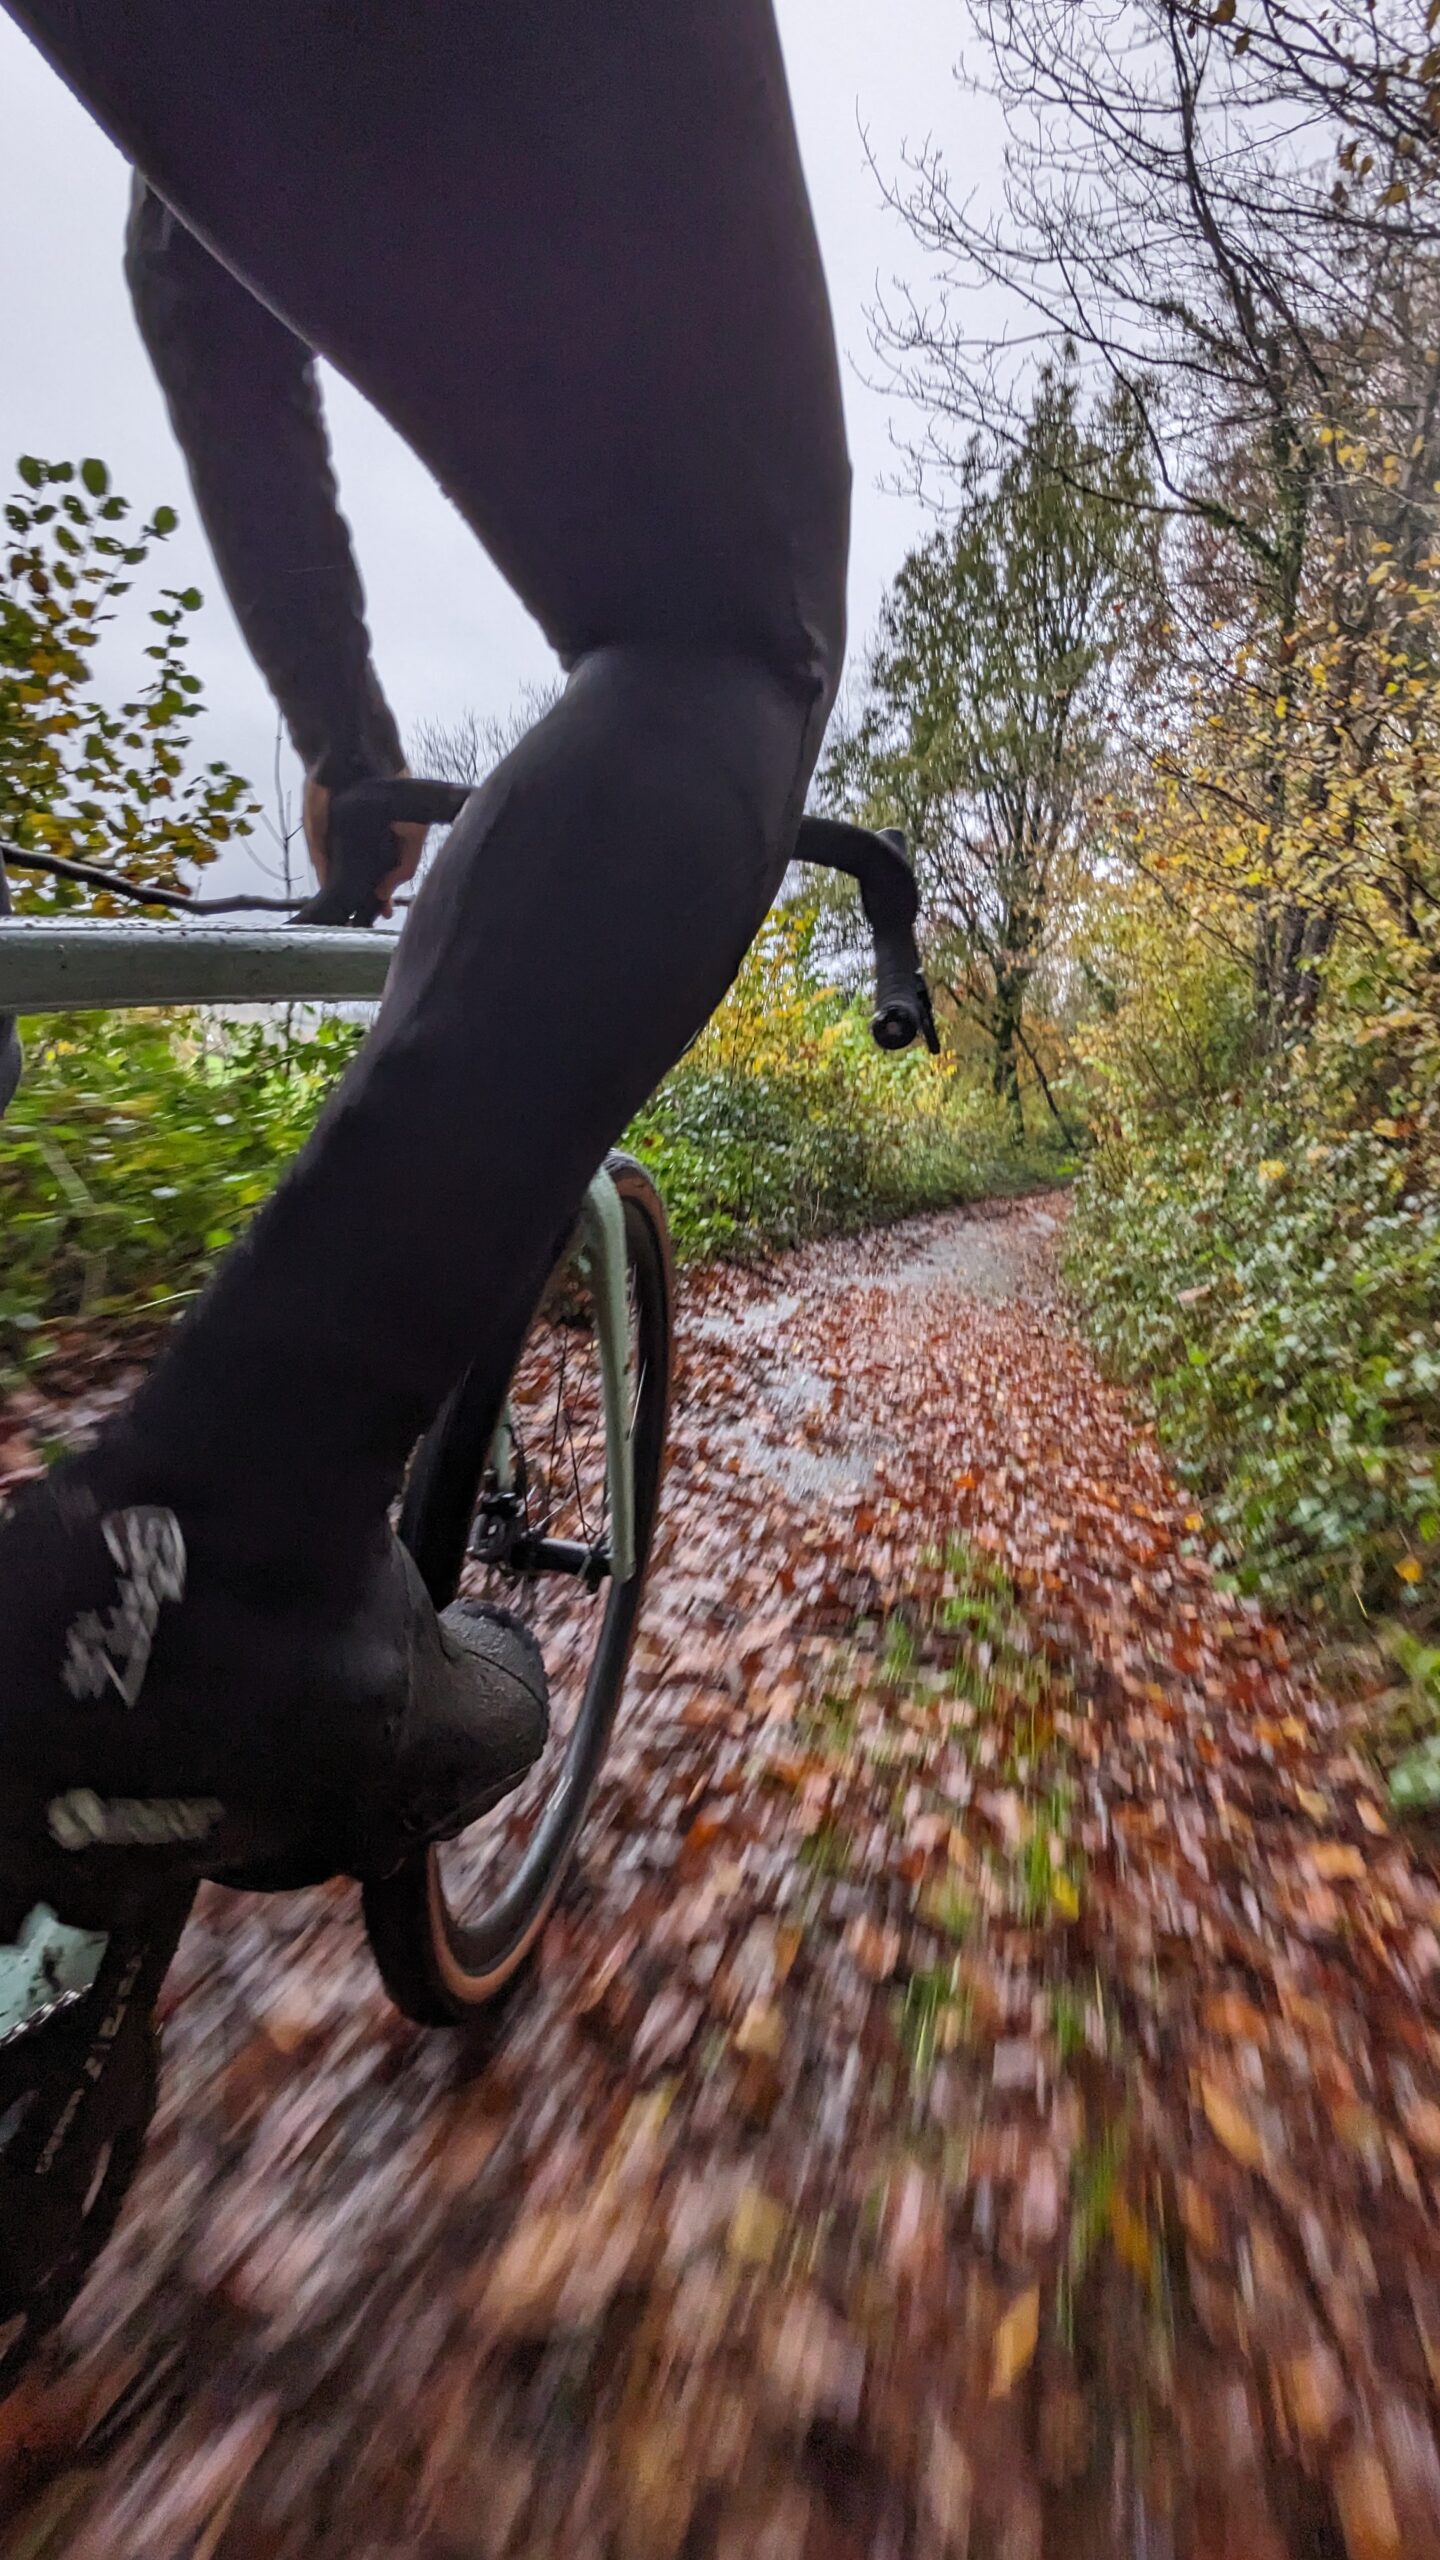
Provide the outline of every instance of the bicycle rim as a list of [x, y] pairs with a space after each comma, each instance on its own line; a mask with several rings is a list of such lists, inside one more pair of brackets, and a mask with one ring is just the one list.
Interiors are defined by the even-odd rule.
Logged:
[[[621, 1198], [625, 1230], [637, 1571], [626, 1585], [547, 1570], [521, 1571], [489, 1561], [497, 1486], [491, 1462], [495, 1419], [459, 1388], [417, 1454], [401, 1527], [433, 1594], [442, 1604], [456, 1593], [510, 1608], [534, 1628], [545, 1654], [551, 1690], [551, 1731], [544, 1755], [519, 1790], [483, 1822], [365, 1888], [366, 1927], [386, 1986], [404, 2013], [428, 2023], [462, 2020], [493, 2002], [513, 1981], [535, 1944], [568, 1869], [613, 1730], [639, 1612], [663, 1465], [672, 1353], [672, 1281], [663, 1207], [643, 1168], [616, 1157], [608, 1167]], [[525, 1534], [580, 1548], [604, 1547], [607, 1524], [598, 1354], [589, 1284], [572, 1255], [563, 1260], [545, 1293], [517, 1361], [508, 1399], [516, 1430], [516, 1474]]]

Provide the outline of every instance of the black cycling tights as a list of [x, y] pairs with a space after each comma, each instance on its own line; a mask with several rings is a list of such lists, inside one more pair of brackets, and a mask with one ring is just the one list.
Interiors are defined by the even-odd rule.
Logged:
[[318, 500], [308, 349], [329, 357], [405, 435], [540, 620], [571, 673], [566, 693], [467, 807], [410, 918], [378, 1025], [311, 1143], [150, 1379], [110, 1450], [129, 1499], [164, 1498], [227, 1528], [262, 1566], [334, 1579], [369, 1541], [417, 1433], [470, 1358], [504, 1360], [559, 1235], [600, 1157], [723, 993], [781, 878], [839, 675], [849, 485], [832, 332], [768, 0], [523, 0], [49, 0], [6, 1], [186, 228], [165, 254], [165, 214], [132, 255], [138, 298], [227, 584], [306, 755], [337, 779], [383, 762], [384, 703], [358, 709], [364, 629], [342, 529]]

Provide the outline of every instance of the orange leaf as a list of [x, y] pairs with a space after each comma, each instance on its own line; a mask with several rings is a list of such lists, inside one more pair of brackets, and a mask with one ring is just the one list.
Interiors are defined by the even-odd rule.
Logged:
[[1039, 2286], [1033, 2284], [1013, 2302], [996, 2329], [993, 2345], [990, 2393], [992, 2399], [1006, 2396], [1028, 2367], [1034, 2355], [1039, 2333]]
[[1332, 2472], [1332, 2487], [1342, 2526], [1348, 2560], [1401, 2560], [1403, 2545], [1386, 2472], [1375, 2450], [1363, 2444], [1352, 2445], [1341, 2455]]
[[1309, 1853], [1308, 1862], [1313, 1871], [1325, 1881], [1362, 1880], [1366, 1873], [1365, 1855], [1356, 1845], [1338, 1842], [1325, 1842], [1316, 1845]]
[[1230, 2154], [1246, 2169], [1259, 2170], [1265, 2166], [1267, 2156], [1265, 2144], [1258, 2130], [1234, 2099], [1218, 2084], [1208, 2079], [1201, 2079], [1201, 2096], [1204, 2112], [1213, 2132]]

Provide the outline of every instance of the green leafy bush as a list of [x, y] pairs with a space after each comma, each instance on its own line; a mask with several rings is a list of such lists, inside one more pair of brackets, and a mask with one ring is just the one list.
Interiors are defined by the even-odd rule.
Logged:
[[1315, 1136], [1312, 1095], [1288, 1112], [1283, 1083], [1267, 1097], [1209, 1104], [1183, 1123], [1132, 1123], [1097, 1149], [1080, 1181], [1069, 1246], [1070, 1274], [1100, 1349], [1119, 1373], [1144, 1384], [1183, 1481], [1201, 1493], [1242, 1585], [1287, 1600], [1321, 1601], [1338, 1610], [1434, 1610], [1440, 1533], [1440, 1200], [1408, 1148], [1367, 1128]]
[[159, 1322], [197, 1291], [214, 1259], [247, 1221], [309, 1130], [324, 1094], [359, 1042], [354, 1026], [326, 1021], [304, 1038], [276, 1039], [265, 1027], [207, 1026], [197, 1014], [86, 1015], [51, 1019], [43, 1043], [30, 1036], [25, 1078], [0, 1131], [0, 1367], [13, 1367], [82, 1321], [102, 1333]]

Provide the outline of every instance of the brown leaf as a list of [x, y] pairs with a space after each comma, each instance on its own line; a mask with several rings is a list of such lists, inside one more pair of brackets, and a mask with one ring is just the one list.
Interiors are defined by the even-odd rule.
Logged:
[[1346, 2411], [1348, 2396], [1338, 2359], [1328, 2345], [1319, 2339], [1302, 2352], [1281, 2360], [1276, 2367], [1277, 2382], [1294, 2427], [1306, 2445], [1318, 2444], [1332, 2435]]
[[475, 2306], [482, 2330], [506, 2337], [543, 2339], [554, 2329], [584, 2328], [602, 2312], [652, 2246], [656, 2237], [646, 2197], [638, 2196], [619, 2205], [596, 2199], [577, 2207], [559, 2207], [526, 2215], [511, 2233], [491, 2267], [480, 2269]]
[[1270, 2021], [1251, 2003], [1233, 1992], [1208, 1993], [1201, 2005], [1201, 2021], [1208, 2032], [1233, 2042], [1264, 2048], [1270, 2041]]
[[625, 2490], [616, 2545], [616, 2560], [672, 2560], [682, 2548], [702, 2483], [684, 2440], [664, 2411], [634, 2413], [616, 2450], [624, 2469]]
[[1387, 2475], [1376, 2451], [1359, 2442], [1340, 2454], [1331, 2472], [1331, 2486], [1344, 2535], [1347, 2560], [1401, 2560], [1403, 2546]]
[[736, 1700], [727, 1692], [712, 1689], [699, 1691], [687, 1701], [681, 1712], [680, 1722], [683, 1729], [705, 1730], [727, 1722], [736, 1711]]
[[1023, 1845], [1029, 1830], [1029, 1817], [1022, 1799], [1015, 1789], [987, 1791], [977, 1799], [977, 1808], [994, 1826], [1006, 1847], [1013, 1852]]
[[1219, 2256], [1222, 2244], [1222, 2234], [1213, 2202], [1207, 2192], [1192, 2178], [1182, 2176], [1177, 2183], [1177, 2195], [1183, 2227], [1189, 2240], [1207, 2257]]

